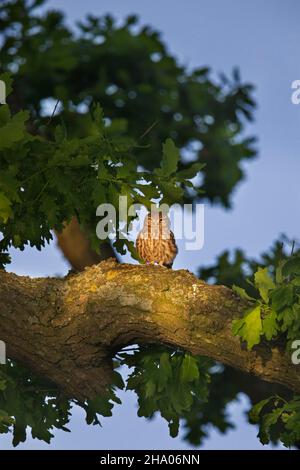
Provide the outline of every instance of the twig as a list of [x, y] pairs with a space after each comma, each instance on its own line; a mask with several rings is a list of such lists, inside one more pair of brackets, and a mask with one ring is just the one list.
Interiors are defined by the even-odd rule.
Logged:
[[51, 123], [53, 119], [58, 105], [60, 101], [59, 99], [58, 99], [54, 107], [52, 114], [49, 119], [47, 123], [46, 122], [46, 126], [47, 126]]
[[294, 254], [295, 243], [295, 240], [292, 241], [291, 256]]
[[156, 121], [155, 120], [147, 130], [146, 128], [146, 131], [139, 137], [138, 141], [142, 140], [147, 134], [151, 132], [153, 128], [157, 125], [158, 122]]

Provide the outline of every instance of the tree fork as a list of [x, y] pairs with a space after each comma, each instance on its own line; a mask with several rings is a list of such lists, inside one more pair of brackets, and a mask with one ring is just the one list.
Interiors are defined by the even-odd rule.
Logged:
[[91, 398], [103, 392], [112, 379], [112, 354], [126, 345], [138, 343], [161, 343], [184, 349], [196, 355], [206, 355], [224, 364], [254, 375], [266, 381], [281, 384], [296, 392], [300, 393], [300, 380], [299, 367], [292, 364], [289, 354], [279, 345], [261, 344], [249, 352], [231, 332], [232, 320], [243, 315], [249, 306], [248, 302], [240, 298], [231, 290], [223, 286], [208, 285], [186, 270], [172, 271], [159, 266], [120, 264], [111, 259], [87, 268], [82, 272], [62, 278], [31, 278], [0, 271], [0, 339], [6, 342], [8, 356], [23, 363], [37, 373], [51, 380], [68, 396], [79, 399]]

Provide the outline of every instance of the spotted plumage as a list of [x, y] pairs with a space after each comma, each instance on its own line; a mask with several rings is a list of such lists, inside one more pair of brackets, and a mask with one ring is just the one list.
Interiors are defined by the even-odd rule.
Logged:
[[174, 235], [170, 228], [170, 224], [169, 217], [161, 212], [156, 212], [153, 214], [148, 214], [145, 219], [143, 228], [137, 237], [136, 246], [139, 255], [141, 259], [148, 263], [154, 264], [155, 263], [171, 268], [178, 251], [177, 248]]

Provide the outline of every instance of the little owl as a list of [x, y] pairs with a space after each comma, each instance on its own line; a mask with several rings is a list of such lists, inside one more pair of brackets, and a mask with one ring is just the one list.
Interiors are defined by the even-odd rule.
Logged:
[[160, 265], [171, 268], [174, 260], [178, 252], [173, 232], [170, 229], [170, 221], [168, 216], [161, 212], [155, 212], [147, 215], [145, 219], [143, 228], [138, 235], [136, 242], [136, 247], [140, 258], [148, 264], [158, 263]]

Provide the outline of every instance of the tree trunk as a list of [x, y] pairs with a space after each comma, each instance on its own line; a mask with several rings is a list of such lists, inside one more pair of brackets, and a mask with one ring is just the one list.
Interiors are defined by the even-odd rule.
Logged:
[[181, 348], [197, 355], [205, 355], [232, 367], [254, 375], [264, 380], [280, 384], [300, 393], [299, 367], [292, 364], [290, 356], [279, 346], [261, 344], [249, 352], [231, 332], [232, 320], [243, 315], [249, 304], [237, 296], [229, 289], [223, 286], [214, 286], [206, 284], [187, 271], [182, 270], [174, 271], [157, 266], [119, 264], [114, 260], [107, 260], [78, 274], [70, 275], [63, 279], [22, 277], [2, 271], [0, 275], [0, 339], [6, 342], [8, 356], [23, 363], [36, 372], [55, 382], [67, 395], [79, 399], [90, 398], [104, 391], [112, 376], [112, 355], [125, 345], [140, 343], [162, 343]]
[[72, 267], [76, 271], [82, 271], [87, 266], [91, 266], [111, 257], [116, 257], [113, 249], [109, 242], [101, 243], [101, 250], [100, 254], [96, 253], [92, 248], [88, 238], [81, 229], [76, 217], [73, 217], [61, 232], [55, 232], [57, 239], [57, 244], [59, 248]]

